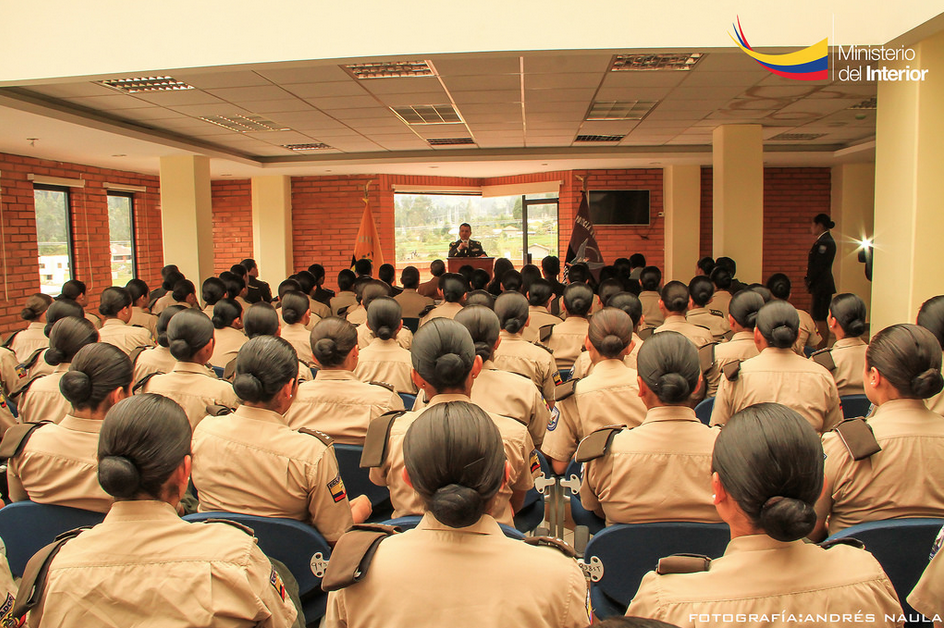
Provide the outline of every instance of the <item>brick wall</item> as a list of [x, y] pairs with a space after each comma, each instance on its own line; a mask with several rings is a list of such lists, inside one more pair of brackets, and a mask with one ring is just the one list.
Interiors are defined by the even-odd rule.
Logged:
[[701, 167], [700, 227], [700, 246], [699, 257], [712, 256], [713, 245], [712, 241], [713, 235], [713, 171], [711, 167]]
[[0, 333], [5, 334], [25, 326], [19, 315], [25, 297], [39, 290], [39, 267], [32, 182], [26, 176], [30, 174], [86, 180], [85, 188], [70, 188], [74, 260], [73, 276], [87, 284], [90, 311], [96, 311], [101, 290], [112, 285], [107, 210], [107, 192], [103, 183], [120, 184], [147, 187], [147, 191], [134, 193], [135, 214], [136, 258], [139, 277], [153, 287], [158, 283], [163, 260], [158, 177], [128, 172], [6, 154], [0, 154], [0, 202], [3, 249], [0, 253], [2, 278], [0, 292]]
[[214, 261], [214, 272], [218, 274], [229, 270], [231, 266], [238, 263], [244, 259], [253, 257], [253, 246], [251, 184], [250, 180], [228, 180], [211, 181], [211, 196], [213, 219]]

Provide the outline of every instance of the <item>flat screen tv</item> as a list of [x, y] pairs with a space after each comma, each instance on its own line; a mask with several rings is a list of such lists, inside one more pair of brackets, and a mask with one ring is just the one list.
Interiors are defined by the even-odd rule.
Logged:
[[601, 190], [603, 191], [589, 191], [589, 206], [591, 221], [594, 225], [639, 225], [646, 226], [650, 224], [650, 190]]

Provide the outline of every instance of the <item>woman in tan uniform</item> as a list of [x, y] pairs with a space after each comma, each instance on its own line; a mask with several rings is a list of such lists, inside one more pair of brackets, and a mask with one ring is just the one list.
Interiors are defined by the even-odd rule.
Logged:
[[[810, 314], [805, 311], [797, 310], [800, 321], [797, 338], [792, 349], [799, 355], [805, 357], [804, 347], [816, 348], [823, 340]], [[768, 279], [766, 286], [770, 291], [773, 298], [777, 300], [788, 301], [791, 294], [792, 285], [789, 278], [784, 273], [776, 273]]]
[[149, 331], [142, 327], [134, 327], [129, 324], [132, 313], [132, 301], [130, 293], [122, 287], [109, 287], [102, 292], [99, 309], [103, 321], [100, 331], [100, 342], [115, 345], [129, 356], [137, 347], [149, 347], [154, 345]]
[[357, 365], [354, 371], [355, 376], [363, 382], [384, 382], [392, 386], [397, 393], [416, 394], [418, 390], [412, 379], [412, 365], [409, 351], [400, 346], [395, 338], [402, 328], [402, 310], [399, 302], [389, 297], [380, 297], [371, 301], [368, 308], [368, 317], [366, 325], [371, 331], [374, 337], [367, 346], [359, 350]]
[[[248, 340], [259, 336], [280, 336], [280, 320], [278, 312], [271, 304], [262, 301], [253, 304], [243, 315], [243, 329]], [[299, 383], [312, 380], [313, 376], [310, 365], [299, 361], [299, 368], [298, 379]], [[231, 361], [227, 366], [223, 377], [230, 382], [235, 375], [235, 361]]]
[[68, 317], [55, 323], [50, 333], [50, 348], [44, 352], [43, 359], [54, 368], [53, 373], [39, 378], [21, 390], [18, 400], [19, 422], [24, 423], [47, 421], [58, 423], [69, 413], [71, 406], [60, 390], [60, 383], [76, 355], [86, 345], [98, 342], [98, 332], [86, 318]]
[[[817, 506], [819, 521], [816, 538], [835, 533], [851, 526], [868, 521], [906, 517], [944, 517], [944, 425], [940, 416], [925, 407], [923, 400], [940, 392], [944, 386], [941, 370], [941, 354], [936, 340], [930, 332], [916, 325], [894, 325], [883, 330], [874, 337], [866, 351], [865, 393], [877, 408], [864, 425], [859, 421], [848, 421], [835, 431], [825, 435], [823, 441], [826, 454], [826, 491]], [[858, 449], [848, 429], [857, 429], [870, 439], [868, 448]]]
[[101, 322], [99, 318], [87, 310], [89, 304], [86, 284], [80, 280], [72, 279], [63, 284], [60, 295], [56, 299], [70, 299], [76, 301], [81, 307], [86, 308], [85, 317], [99, 330], [101, 326]]
[[[944, 296], [935, 296], [922, 304], [917, 317], [917, 324], [929, 330], [935, 336], [944, 352]], [[926, 400], [926, 403], [929, 408], [940, 415], [944, 415], [944, 391]]]
[[462, 301], [467, 291], [467, 284], [464, 278], [460, 275], [449, 273], [439, 278], [439, 292], [443, 301], [420, 319], [419, 326], [424, 325], [433, 319], [442, 317], [451, 319], [455, 317], [456, 313], [462, 309]]
[[66, 542], [51, 561], [41, 598], [28, 616], [30, 627], [84, 628], [90, 625], [115, 628], [130, 626], [172, 628], [211, 626], [285, 628], [293, 624], [297, 613], [276, 572], [248, 530], [221, 523], [186, 523], [176, 513], [187, 487], [191, 468], [191, 430], [185, 414], [171, 401], [159, 395], [141, 395], [121, 402], [109, 412], [102, 426], [98, 455], [98, 477], [102, 487], [116, 500], [102, 523]]
[[[638, 353], [644, 341], [636, 333], [642, 321], [642, 306], [638, 297], [630, 292], [618, 292], [607, 299], [607, 306], [623, 310], [629, 315], [633, 322], [634, 329], [632, 339], [632, 346], [624, 358], [624, 362], [628, 368], [636, 369]], [[577, 359], [572, 370], [572, 378], [583, 378], [590, 374], [593, 368], [589, 352], [583, 351]]]
[[663, 316], [664, 322], [652, 332], [657, 333], [668, 331], [676, 331], [691, 340], [697, 350], [716, 341], [712, 333], [707, 327], [690, 322], [686, 318], [687, 313], [691, 300], [688, 286], [678, 281], [671, 281], [663, 287], [659, 304], [660, 311]]
[[214, 306], [222, 299], [226, 297], [226, 285], [219, 277], [210, 277], [203, 281], [201, 293], [204, 304], [203, 313], [212, 319]]
[[70, 299], [60, 299], [52, 303], [45, 314], [46, 323], [43, 329], [43, 334], [47, 338], [45, 346], [33, 351], [27, 360], [19, 365], [17, 371], [20, 377], [18, 388], [23, 389], [31, 382], [42, 376], [51, 374], [55, 368], [43, 357], [49, 346], [48, 338], [55, 323], [65, 318], [72, 317], [89, 319], [85, 317], [83, 308], [76, 302]]
[[133, 372], [129, 357], [112, 345], [94, 342], [80, 350], [59, 383], [63, 396], [71, 403], [71, 411], [57, 425], [45, 424], [35, 430], [21, 429], [7, 431], [0, 449], [19, 452], [8, 461], [8, 481], [11, 499], [18, 501], [24, 500], [68, 506], [105, 513], [113, 500], [101, 490], [97, 478], [97, 458], [99, 434], [106, 412], [119, 401], [129, 395]]
[[290, 345], [282, 339], [270, 336], [252, 338], [241, 350], [237, 359], [234, 388], [242, 403], [234, 414], [208, 417], [198, 425], [193, 434], [193, 483], [199, 495], [199, 511], [239, 512], [259, 516], [288, 518], [310, 523], [332, 544], [355, 522], [363, 522], [370, 513], [370, 501], [362, 496], [349, 503], [338, 469], [330, 437], [315, 431], [296, 432], [287, 425], [284, 416], [298, 390], [297, 375], [298, 361]]
[[688, 402], [691, 395], [702, 383], [697, 350], [682, 336], [672, 331], [655, 335], [640, 350], [638, 364], [639, 394], [648, 411], [642, 424], [630, 430], [621, 427], [601, 429], [617, 432], [600, 447], [593, 447], [589, 439], [577, 449], [577, 461], [586, 463], [579, 498], [584, 507], [605, 518], [608, 526], [615, 523], [642, 523], [668, 521], [721, 522], [713, 504], [711, 484], [711, 453], [719, 430], [707, 427], [700, 422]]
[[582, 628], [588, 624], [586, 580], [572, 557], [553, 547], [537, 547], [505, 537], [488, 510], [507, 481], [508, 464], [503, 456], [501, 434], [484, 411], [470, 403], [454, 401], [433, 406], [412, 424], [403, 441], [406, 472], [427, 513], [415, 529], [384, 539], [377, 547], [369, 566], [360, 570], [357, 583], [339, 568], [356, 555], [349, 549], [364, 532], [351, 532], [339, 542], [328, 568], [326, 582], [335, 583], [329, 596], [325, 624], [328, 628], [386, 626], [481, 628], [516, 626], [535, 628]]
[[522, 333], [524, 340], [533, 343], [538, 343], [540, 329], [548, 325], [554, 325], [561, 322], [561, 318], [550, 313], [548, 307], [555, 295], [551, 283], [544, 279], [537, 279], [528, 286], [527, 298], [530, 319], [527, 326]]
[[303, 292], [291, 290], [282, 294], [280, 313], [284, 323], [281, 328], [280, 336], [290, 344], [295, 350], [298, 358], [301, 362], [311, 365], [314, 361], [310, 343], [310, 330], [306, 328], [310, 320], [310, 308], [309, 299]]
[[654, 266], [650, 266], [643, 269], [639, 279], [642, 290], [639, 296], [642, 306], [644, 319], [643, 330], [653, 330], [659, 327], [664, 321], [664, 315], [659, 307], [659, 302], [661, 298], [660, 287], [662, 280], [662, 275], [660, 269]]
[[[713, 453], [711, 482], [718, 514], [730, 526], [731, 538], [723, 557], [714, 560], [692, 557], [675, 557], [678, 566], [660, 560], [659, 570], [646, 574], [626, 615], [650, 617], [683, 627], [724, 625], [795, 626], [805, 621], [818, 626], [896, 625], [896, 621], [886, 621], [885, 614], [897, 617], [902, 613], [893, 587], [876, 559], [868, 552], [842, 543], [826, 549], [802, 540], [812, 530], [816, 520], [814, 504], [823, 486], [823, 452], [818, 434], [795, 412], [778, 404], [761, 403], [736, 414], [717, 438]], [[826, 617], [822, 620], [804, 619], [809, 615]]]
[[305, 428], [319, 430], [342, 444], [362, 445], [370, 422], [384, 413], [404, 409], [402, 400], [390, 384], [362, 382], [353, 374], [358, 362], [357, 333], [352, 324], [339, 317], [328, 317], [317, 324], [310, 333], [312, 352], [320, 368], [315, 379], [299, 386], [297, 396], [284, 416], [287, 424], [294, 429]]
[[837, 339], [832, 348], [816, 351], [811, 358], [829, 370], [835, 379], [840, 396], [864, 394], [863, 377], [866, 351], [868, 346], [861, 338], [867, 329], [865, 304], [859, 296], [849, 293], [842, 293], [834, 296], [830, 304], [827, 319], [827, 326]]
[[242, 330], [243, 324], [242, 320], [243, 310], [239, 302], [226, 298], [219, 301], [214, 307], [214, 314], [212, 318], [212, 322], [215, 329], [214, 334], [214, 350], [208, 362], [211, 366], [223, 368], [236, 358], [238, 352], [248, 339]]
[[733, 297], [728, 304], [728, 322], [731, 329], [734, 333], [729, 341], [714, 346], [713, 353], [713, 366], [706, 375], [707, 383], [707, 396], [712, 397], [716, 395], [720, 379], [727, 365], [735, 362], [739, 363], [759, 355], [759, 351], [754, 341], [754, 332], [758, 312], [764, 306], [765, 302], [762, 296], [753, 290], [742, 290]]
[[[391, 289], [389, 285], [379, 281], [375, 281], [367, 284], [364, 288], [362, 295], [362, 304], [364, 308], [364, 322], [359, 324], [349, 318], [348, 321], [357, 326], [358, 344], [359, 349], [364, 350], [376, 337], [372, 327], [368, 324], [367, 311], [375, 299], [389, 297]], [[401, 325], [394, 337], [398, 346], [408, 351], [412, 343], [412, 333], [410, 329]]]
[[686, 320], [697, 325], [707, 328], [713, 336], [715, 342], [724, 342], [732, 336], [732, 331], [726, 316], [720, 311], [716, 314], [707, 308], [714, 294], [714, 287], [710, 279], [704, 276], [697, 276], [691, 280], [688, 287], [692, 305], [686, 313]]
[[156, 342], [157, 338], [156, 323], [157, 325], [157, 316], [150, 313], [147, 309], [149, 293], [148, 285], [142, 279], [132, 279], [126, 284], [125, 288], [129, 293], [132, 299], [132, 314], [128, 324], [134, 326], [142, 327], [148, 330], [151, 336], [152, 343]]
[[28, 323], [27, 327], [14, 333], [3, 345], [15, 352], [18, 363], [24, 363], [36, 350], [48, 347], [48, 339], [43, 330], [46, 324], [46, 313], [53, 301], [51, 297], [42, 293], [35, 293], [28, 298], [19, 316]]
[[710, 279], [714, 287], [714, 294], [707, 307], [712, 310], [720, 311], [726, 319], [729, 313], [730, 302], [734, 296], [731, 294], [732, 274], [725, 268], [717, 266], [710, 272]]
[[497, 368], [529, 378], [541, 393], [545, 402], [549, 407], [553, 407], [556, 387], [560, 380], [552, 353], [546, 348], [527, 342], [524, 336], [529, 324], [531, 314], [528, 302], [523, 296], [517, 293], [504, 293], [496, 299], [494, 311], [498, 317], [501, 328], [499, 335], [500, 342], [493, 355], [493, 361]]
[[239, 403], [230, 383], [217, 378], [205, 365], [214, 349], [214, 328], [209, 319], [200, 311], [189, 308], [171, 317], [167, 333], [170, 352], [177, 361], [170, 373], [156, 374], [147, 378], [135, 388], [135, 392], [149, 392], [161, 394], [175, 401], [183, 408], [194, 427], [205, 417], [209, 406], [236, 407]]
[[599, 428], [610, 425], [638, 426], [645, 418], [647, 410], [639, 396], [636, 370], [627, 367], [623, 361], [625, 356], [631, 349], [633, 324], [628, 314], [615, 308], [605, 308], [593, 316], [589, 326], [586, 347], [594, 364], [593, 373], [578, 381], [572, 380], [557, 388], [557, 403], [555, 407], [560, 416], [551, 418], [542, 448], [557, 473], [563, 473], [582, 439]]
[[585, 343], [589, 326], [588, 316], [593, 302], [594, 296], [590, 287], [582, 283], [572, 283], [565, 288], [562, 300], [567, 315], [565, 320], [552, 326], [545, 326], [539, 330], [539, 340], [552, 351], [558, 371], [570, 370], [582, 351]]
[[825, 433], [840, 423], [843, 419], [835, 381], [826, 369], [812, 361], [798, 355], [793, 350], [800, 323], [796, 309], [786, 301], [773, 300], [761, 308], [757, 315], [754, 339], [761, 354], [740, 364], [738, 369], [730, 369], [722, 375], [711, 417], [711, 425], [725, 424], [732, 415], [753, 404], [764, 402], [780, 403], [795, 410], [807, 419], [818, 433]]
[[180, 305], [173, 305], [164, 309], [159, 317], [156, 329], [157, 335], [157, 346], [139, 352], [132, 357], [134, 368], [134, 388], [149, 375], [156, 374], [169, 373], [176, 364], [176, 360], [169, 350], [169, 339], [167, 333], [167, 327], [172, 317], [188, 308]]

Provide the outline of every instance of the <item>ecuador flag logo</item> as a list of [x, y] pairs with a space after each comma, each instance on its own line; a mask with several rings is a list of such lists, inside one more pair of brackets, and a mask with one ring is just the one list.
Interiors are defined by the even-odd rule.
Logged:
[[828, 39], [824, 39], [817, 43], [798, 51], [785, 54], [766, 54], [755, 52], [747, 40], [738, 18], [735, 34], [731, 37], [743, 51], [771, 72], [780, 76], [796, 80], [810, 81], [819, 80], [828, 80]]

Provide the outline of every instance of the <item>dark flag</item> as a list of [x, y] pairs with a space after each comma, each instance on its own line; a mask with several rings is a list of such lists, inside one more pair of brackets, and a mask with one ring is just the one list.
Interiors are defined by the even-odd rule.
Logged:
[[590, 218], [587, 192], [583, 191], [580, 205], [575, 220], [570, 240], [567, 249], [565, 260], [567, 266], [581, 262], [586, 264], [595, 276], [604, 265], [603, 258], [595, 238], [595, 230]]

